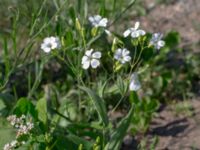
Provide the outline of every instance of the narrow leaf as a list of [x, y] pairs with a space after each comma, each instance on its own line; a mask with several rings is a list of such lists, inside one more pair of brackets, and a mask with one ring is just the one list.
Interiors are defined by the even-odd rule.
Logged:
[[86, 140], [85, 139], [80, 137], [73, 134], [69, 134], [67, 137], [69, 140], [73, 142], [77, 145], [83, 145], [83, 148], [89, 150], [91, 149], [93, 145], [91, 144], [93, 143]]
[[98, 96], [94, 91], [88, 88], [84, 87], [80, 87], [80, 89], [84, 90], [90, 97], [94, 104], [97, 111], [99, 115], [99, 116], [103, 122], [105, 126], [107, 126], [109, 122], [108, 121], [108, 117], [106, 111], [106, 109], [103, 99]]
[[131, 108], [129, 111], [129, 112], [125, 118], [121, 120], [121, 121], [118, 126], [118, 127], [113, 133], [111, 136], [111, 139], [110, 140], [107, 144], [105, 148], [105, 150], [119, 150], [123, 139], [126, 134], [127, 131], [132, 119], [133, 112], [134, 108], [133, 110], [133, 104]]

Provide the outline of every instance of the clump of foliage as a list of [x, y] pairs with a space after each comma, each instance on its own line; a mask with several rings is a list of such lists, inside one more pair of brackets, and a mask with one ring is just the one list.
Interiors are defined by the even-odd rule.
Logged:
[[[161, 33], [148, 33], [140, 28], [140, 23], [136, 22], [134, 26], [125, 30], [123, 33], [117, 30], [120, 23], [119, 19], [134, 5], [135, 1], [130, 1], [127, 6], [123, 6], [128, 2], [117, 2], [113, 0], [98, 2], [84, 0], [75, 2], [70, 0], [60, 1], [53, 0], [52, 2], [46, 0], [42, 1], [38, 0], [38, 4], [34, 2], [24, 4], [14, 7], [10, 7], [10, 31], [5, 30], [1, 32], [5, 35], [2, 41], [2, 53], [0, 61], [0, 97], [1, 101], [0, 105], [1, 115], [2, 119], [7, 117], [13, 126], [17, 134], [14, 139], [5, 145], [4, 149], [23, 147], [30, 149], [56, 149], [60, 150], [64, 149], [75, 150], [89, 149], [98, 150], [102, 149], [109, 150], [113, 149], [115, 150], [120, 149], [124, 137], [128, 131], [134, 135], [139, 132], [144, 133], [148, 130], [149, 124], [153, 116], [159, 105], [158, 98], [166, 95], [162, 93], [170, 83], [172, 73], [163, 66], [156, 67], [159, 63], [166, 60], [169, 49], [176, 46], [179, 40], [177, 33], [171, 33], [162, 40], [163, 36]], [[27, 10], [26, 5], [33, 8], [32, 14], [23, 15]], [[14, 122], [19, 119], [19, 124]], [[19, 137], [17, 133], [22, 133]], [[120, 112], [119, 116], [115, 115]]]

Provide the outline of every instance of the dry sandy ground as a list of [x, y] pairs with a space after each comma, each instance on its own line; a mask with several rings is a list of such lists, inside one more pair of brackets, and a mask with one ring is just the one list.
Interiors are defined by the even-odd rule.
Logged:
[[[159, 140], [159, 141], [156, 147], [156, 150], [199, 150], [200, 148], [200, 100], [190, 100], [189, 104], [191, 109], [190, 110], [184, 109], [181, 112], [177, 113], [177, 109], [173, 106], [175, 105], [169, 106], [159, 113], [159, 116], [154, 119], [152, 123], [150, 131], [148, 135], [150, 139], [153, 136], [158, 136]], [[186, 112], [187, 111], [188, 111], [192, 113], [192, 114], [188, 116]], [[179, 105], [184, 107], [184, 104], [180, 105], [182, 104]]]
[[[196, 100], [192, 100], [184, 102], [180, 102], [175, 104], [169, 105], [158, 112], [157, 116], [152, 120], [148, 133], [144, 136], [147, 140], [146, 145], [142, 150], [150, 150], [150, 145], [151, 145], [154, 138], [157, 137], [158, 141], [153, 150], [200, 150], [200, 99]], [[135, 140], [130, 136], [126, 136], [123, 143], [122, 150], [135, 150], [139, 149], [138, 146], [138, 142]]]
[[160, 31], [165, 33], [171, 30], [175, 30], [179, 32], [182, 38], [182, 42], [184, 46], [200, 42], [200, 0], [167, 0], [172, 2], [158, 5], [155, 4], [155, 0], [145, 0], [146, 2], [146, 6], [149, 11], [147, 16], [141, 17], [140, 20], [142, 24], [143, 27], [149, 31], [154, 32], [160, 32]]

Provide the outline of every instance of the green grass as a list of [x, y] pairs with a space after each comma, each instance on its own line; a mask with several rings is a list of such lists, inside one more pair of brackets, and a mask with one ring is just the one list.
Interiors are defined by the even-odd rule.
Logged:
[[15, 132], [12, 128], [12, 127], [7, 124], [5, 119], [1, 117], [0, 118], [0, 136], [1, 134], [0, 139], [0, 146], [1, 148], [4, 147], [5, 144], [10, 142], [15, 139]]

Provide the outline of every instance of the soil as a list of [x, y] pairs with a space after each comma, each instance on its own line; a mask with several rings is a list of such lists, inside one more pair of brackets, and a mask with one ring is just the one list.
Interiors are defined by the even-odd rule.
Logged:
[[[146, 137], [147, 141], [145, 148], [145, 150], [149, 150], [153, 140], [156, 136], [158, 139], [158, 141], [153, 149], [158, 150], [200, 150], [200, 99], [198, 100], [192, 100], [185, 102], [180, 102], [172, 105], [164, 106], [162, 110], [158, 112], [156, 117], [152, 120], [149, 131], [147, 133], [144, 137]], [[124, 140], [123, 146], [122, 150], [137, 150], [138, 144], [137, 140], [134, 140], [132, 136], [127, 135]]]
[[[178, 31], [180, 33], [182, 40], [182, 46], [192, 45], [197, 44], [200, 42], [200, 2], [199, 0], [165, 0], [166, 2], [169, 1], [168, 3], [164, 3], [157, 5], [155, 0], [145, 0], [146, 2], [145, 4], [148, 12], [147, 16], [140, 17], [139, 21], [140, 20], [144, 29], [145, 29], [152, 32], [161, 32], [166, 33], [172, 30]], [[198, 49], [200, 48], [196, 48], [196, 50]]]
[[176, 111], [174, 105], [170, 106], [169, 106], [162, 111], [161, 111], [157, 117], [153, 119], [151, 126], [151, 128], [148, 134], [148, 138], [151, 138], [157, 136], [159, 139], [158, 143], [156, 146], [156, 150], [199, 150], [200, 148], [200, 109], [199, 111], [200, 104], [200, 100], [191, 100], [190, 102], [189, 100], [190, 108], [190, 112], [192, 112], [192, 116], [184, 112], [188, 111], [187, 108], [182, 110], [181, 112], [177, 113], [177, 109]]

